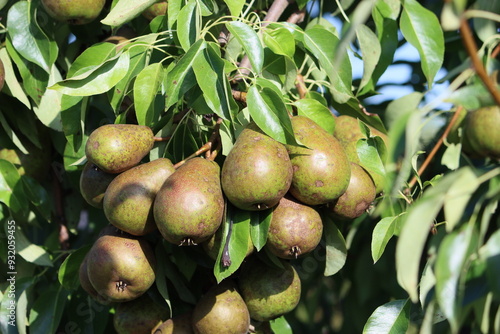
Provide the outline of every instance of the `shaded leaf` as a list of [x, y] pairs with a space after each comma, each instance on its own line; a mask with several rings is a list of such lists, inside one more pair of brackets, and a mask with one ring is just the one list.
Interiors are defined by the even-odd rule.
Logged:
[[13, 164], [6, 160], [0, 159], [0, 201], [7, 205], [13, 214], [17, 216], [22, 216], [26, 214], [28, 210], [28, 202], [25, 196], [20, 179], [19, 172]]
[[248, 25], [240, 21], [231, 21], [226, 24], [227, 28], [233, 36], [237, 39], [244, 50], [249, 59], [252, 66], [252, 70], [257, 73], [260, 73], [262, 70], [264, 59], [264, 53], [262, 45], [260, 40], [256, 32]]
[[[61, 104], [62, 94], [61, 92], [49, 89], [45, 89], [45, 91], [41, 97], [40, 101], [38, 105], [33, 107], [33, 109], [39, 120], [46, 126], [56, 131], [62, 131], [63, 129], [61, 117]], [[51, 69], [48, 85], [51, 85], [62, 80], [62, 78], [55, 64]]]
[[50, 222], [52, 219], [52, 209], [49, 194], [46, 189], [39, 184], [35, 179], [26, 175], [21, 176], [21, 181], [23, 185], [23, 189], [26, 196], [32, 204], [36, 207], [43, 217], [45, 219]]
[[419, 52], [421, 60], [421, 66], [430, 88], [432, 86], [435, 76], [442, 65], [444, 57], [444, 36], [438, 19], [434, 13], [424, 7], [415, 0], [405, 0], [403, 3], [403, 10], [400, 21], [400, 27], [404, 36]]
[[224, 0], [224, 1], [228, 7], [232, 16], [238, 17], [241, 13], [242, 10], [245, 3], [245, 0]]
[[486, 274], [488, 282], [489, 288], [493, 293], [496, 299], [499, 300], [500, 298], [500, 281], [498, 278], [500, 274], [500, 230], [495, 231], [481, 248], [479, 252], [481, 259], [485, 261], [487, 266], [486, 269]]
[[[0, 59], [4, 66], [4, 73], [5, 85], [3, 89], [8, 88], [12, 95], [22, 103], [28, 108], [31, 108], [30, 102], [26, 94], [17, 79], [15, 75], [11, 60], [7, 52], [7, 48], [0, 48]], [[5, 43], [8, 45], [10, 43]]]
[[21, 141], [14, 130], [11, 127], [8, 122], [5, 118], [3, 112], [4, 112], [1, 108], [0, 110], [1, 111], [0, 116], [0, 124], [4, 131], [6, 135], [22, 153], [27, 154], [28, 154], [28, 152], [24, 145], [23, 145]]
[[78, 288], [80, 284], [79, 277], [79, 268], [85, 257], [92, 245], [89, 245], [84, 247], [80, 248], [68, 255], [64, 261], [59, 268], [58, 275], [58, 279], [60, 284], [66, 289], [70, 291]]
[[347, 248], [345, 240], [341, 232], [331, 218], [326, 216], [322, 216], [323, 223], [324, 227], [324, 234], [326, 242], [326, 265], [324, 273], [325, 276], [330, 276], [336, 274], [345, 264], [347, 256]]
[[63, 314], [69, 292], [65, 290], [61, 285], [56, 289], [53, 288], [44, 290], [34, 303], [31, 309], [29, 318], [30, 326], [30, 333], [35, 334], [55, 333], [56, 332]]
[[185, 6], [181, 9], [178, 16], [177, 27], [177, 36], [182, 47], [186, 52], [190, 48], [193, 43], [198, 39], [200, 30], [200, 19], [201, 15], [197, 0], [189, 0]]
[[37, 265], [42, 266], [52, 267], [53, 265], [52, 261], [49, 254], [45, 249], [40, 246], [35, 244], [28, 240], [28, 239], [22, 230], [20, 226], [16, 226], [16, 246], [17, 252], [22, 258], [28, 262], [33, 263]]

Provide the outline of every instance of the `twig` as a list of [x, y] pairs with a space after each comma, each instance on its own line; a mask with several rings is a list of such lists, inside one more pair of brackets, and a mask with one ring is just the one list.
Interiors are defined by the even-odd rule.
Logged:
[[154, 141], [156, 142], [160, 142], [167, 141], [171, 139], [171, 136], [166, 136], [168, 137], [154, 137]]
[[220, 125], [222, 122], [222, 118], [218, 118], [211, 136], [207, 142], [195, 152], [185, 159], [175, 164], [174, 167], [176, 169], [180, 167], [182, 165], [188, 160], [211, 150], [214, 145], [218, 140], [219, 136]]
[[238, 101], [245, 103], [246, 103], [247, 93], [245, 92], [234, 90], [232, 90], [232, 95], [235, 100]]
[[300, 99], [306, 98], [305, 97], [307, 93], [307, 89], [305, 84], [304, 77], [301, 75], [303, 74], [297, 74], [295, 85], [296, 88], [299, 94]]
[[488, 75], [482, 63], [477, 54], [478, 49], [473, 37], [472, 32], [470, 28], [466, 19], [462, 17], [460, 25], [460, 31], [463, 43], [468, 54], [472, 62], [472, 64], [477, 74], [481, 79], [495, 101], [497, 105], [500, 105], [500, 92], [496, 89], [495, 85], [491, 80]]
[[409, 183], [408, 188], [409, 189], [413, 188], [417, 181], [417, 175], [421, 176], [428, 166], [432, 160], [443, 143], [445, 138], [447, 137], [451, 129], [456, 122], [460, 115], [463, 108], [459, 106], [456, 111], [445, 130], [441, 136], [438, 141], [429, 154], [418, 170], [416, 174]]

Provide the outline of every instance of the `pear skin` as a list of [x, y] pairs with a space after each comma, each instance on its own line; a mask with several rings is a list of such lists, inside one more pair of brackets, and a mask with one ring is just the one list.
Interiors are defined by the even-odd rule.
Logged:
[[103, 205], [105, 215], [111, 224], [120, 229], [130, 234], [138, 236], [145, 235], [157, 229], [154, 219], [153, 212], [153, 204], [157, 193], [167, 178], [175, 172], [172, 162], [168, 159], [164, 158], [160, 158], [150, 162], [138, 165], [118, 175], [109, 185], [104, 196]]
[[289, 189], [291, 184], [293, 172], [291, 163], [285, 146], [266, 135], [252, 123], [241, 132], [223, 164], [221, 175], [221, 181], [224, 194], [233, 205], [241, 209], [252, 211], [268, 209], [276, 205]]
[[109, 234], [105, 234], [97, 239], [87, 254], [87, 271], [89, 280], [99, 295], [112, 302], [123, 302], [132, 300], [142, 295], [152, 286], [155, 281], [155, 268], [156, 262], [153, 250], [147, 241], [139, 237], [135, 237], [124, 233], [117, 233], [117, 235]]
[[500, 106], [488, 106], [469, 112], [465, 118], [464, 135], [464, 141], [466, 141], [468, 146], [464, 146], [464, 148], [478, 156], [483, 157], [487, 157], [495, 159], [500, 159]]
[[115, 308], [115, 312], [113, 316], [113, 326], [118, 334], [150, 334], [154, 328], [160, 324], [165, 320], [169, 318], [169, 310], [151, 299], [147, 293], [138, 298], [128, 302], [118, 303]]
[[211, 237], [221, 225], [224, 209], [224, 200], [220, 184], [220, 168], [214, 161], [210, 161], [200, 157], [196, 157], [189, 160], [179, 167], [165, 182], [157, 194], [154, 204], [154, 217], [159, 230], [162, 235], [168, 242], [178, 245], [191, 245], [200, 243]]
[[105, 0], [74, 0], [70, 1], [64, 0], [42, 0], [43, 6], [49, 15], [55, 19], [69, 24], [80, 25], [89, 23], [97, 18], [101, 12], [105, 4]]
[[153, 147], [154, 141], [154, 136], [150, 127], [131, 124], [108, 124], [98, 128], [91, 133], [86, 144], [85, 152], [88, 160], [92, 162], [105, 172], [113, 174], [120, 173], [137, 165], [150, 151]]
[[325, 204], [334, 200], [341, 196], [348, 187], [350, 176], [350, 165], [346, 154], [342, 146], [339, 141], [313, 121], [305, 116], [295, 116], [291, 119], [295, 137], [299, 143], [306, 147], [302, 147], [293, 145], [287, 145], [288, 152], [293, 166], [293, 173], [292, 184], [290, 188], [290, 193], [301, 202], [308, 205], [316, 205]]

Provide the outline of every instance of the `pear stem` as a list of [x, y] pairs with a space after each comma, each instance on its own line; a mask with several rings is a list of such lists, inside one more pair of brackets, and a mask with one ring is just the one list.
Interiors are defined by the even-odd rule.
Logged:
[[217, 154], [217, 147], [214, 151], [210, 151], [216, 142], [220, 143], [219, 136], [220, 125], [223, 121], [222, 118], [218, 118], [211, 136], [207, 142], [195, 152], [189, 156], [185, 159], [175, 164], [174, 167], [176, 169], [183, 165], [186, 161], [190, 159], [198, 156], [204, 153], [208, 154], [210, 160], [213, 160]]
[[166, 136], [168, 137], [154, 137], [154, 141], [156, 142], [160, 142], [167, 141], [171, 139], [171, 136]]

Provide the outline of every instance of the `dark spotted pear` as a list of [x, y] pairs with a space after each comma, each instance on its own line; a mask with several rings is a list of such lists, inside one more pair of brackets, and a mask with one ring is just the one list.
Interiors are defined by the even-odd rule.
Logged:
[[189, 160], [179, 167], [165, 182], [157, 194], [154, 204], [154, 218], [161, 234], [169, 242], [178, 245], [192, 245], [200, 243], [211, 237], [221, 225], [224, 209], [224, 200], [220, 183], [220, 169], [217, 163], [200, 157], [196, 157]]
[[363, 168], [357, 164], [351, 162], [351, 177], [349, 185], [345, 193], [329, 205], [333, 213], [338, 217], [345, 220], [349, 220], [354, 219], [362, 215], [369, 207], [376, 197], [376, 189], [372, 179], [368, 173]]
[[270, 224], [266, 246], [272, 253], [281, 258], [286, 259], [295, 259], [299, 256], [310, 252], [316, 248], [320, 241], [322, 236], [323, 228], [322, 220], [319, 214], [314, 208], [300, 203], [292, 198], [283, 197], [280, 201], [278, 205], [274, 208]]
[[110, 223], [121, 230], [136, 236], [145, 235], [157, 229], [154, 219], [153, 212], [153, 204], [157, 193], [167, 178], [175, 172], [172, 162], [168, 159], [164, 158], [160, 158], [150, 162], [138, 165], [118, 175], [109, 185], [104, 197], [103, 206], [105, 214]]
[[346, 154], [340, 142], [316, 123], [310, 119], [304, 116], [295, 116], [291, 119], [295, 137], [298, 142], [305, 147], [293, 145], [287, 145], [288, 152], [293, 166], [293, 173], [292, 184], [290, 188], [290, 193], [301, 202], [308, 205], [316, 205], [325, 204], [334, 200], [342, 195], [347, 188], [350, 177], [350, 165]]
[[102, 170], [107, 173], [119, 173], [129, 169], [137, 165], [150, 151], [153, 147], [154, 141], [154, 136], [152, 131], [149, 127], [145, 126], [130, 124], [107, 124], [99, 127], [91, 133], [86, 144], [85, 152], [88, 160], [92, 162]]
[[154, 253], [148, 242], [140, 237], [134, 237], [123, 232], [121, 233], [104, 234], [98, 238], [87, 254], [87, 273], [90, 282], [99, 295], [112, 302], [123, 302], [133, 300], [144, 294], [153, 284], [155, 280], [155, 261]]
[[240, 209], [254, 211], [267, 209], [276, 205], [289, 189], [293, 174], [291, 162], [285, 147], [280, 143], [263, 133], [255, 124], [253, 122], [241, 132], [223, 164], [221, 175], [222, 190], [231, 203]]

